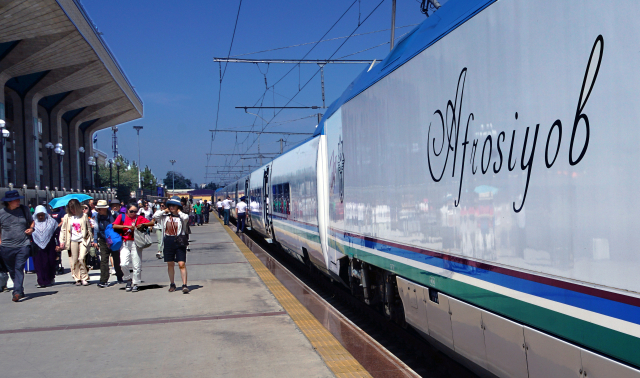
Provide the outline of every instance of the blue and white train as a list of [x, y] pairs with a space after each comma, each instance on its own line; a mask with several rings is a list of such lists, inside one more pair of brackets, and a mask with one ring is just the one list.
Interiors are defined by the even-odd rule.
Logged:
[[517, 0], [450, 0], [401, 40], [385, 60], [361, 73], [326, 113], [313, 137], [216, 194], [250, 198], [249, 227], [278, 243], [303, 263], [315, 266], [394, 319], [406, 322], [435, 344], [476, 370], [502, 377], [640, 377], [640, 232], [637, 221], [640, 211], [640, 95], [640, 1], [569, 0], [546, 2]]

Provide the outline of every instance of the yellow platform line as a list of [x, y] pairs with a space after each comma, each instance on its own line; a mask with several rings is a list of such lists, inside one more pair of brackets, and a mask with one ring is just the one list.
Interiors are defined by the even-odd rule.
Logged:
[[332, 372], [338, 377], [372, 377], [364, 368], [339, 342], [282, 284], [253, 253], [229, 227], [225, 227], [225, 229], [245, 257], [249, 262], [263, 282], [276, 298], [298, 327], [307, 338]]

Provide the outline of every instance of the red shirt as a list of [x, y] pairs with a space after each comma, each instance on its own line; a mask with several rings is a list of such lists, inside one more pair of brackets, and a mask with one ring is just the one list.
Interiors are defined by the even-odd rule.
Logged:
[[[145, 223], [151, 222], [142, 216], [137, 216], [137, 223], [135, 218], [133, 219], [127, 215], [120, 214], [114, 222], [113, 225], [123, 225], [128, 226], [136, 224], [139, 225]], [[133, 230], [125, 229], [122, 234], [123, 241], [133, 241], [134, 239]], [[124, 216], [124, 223], [121, 221]]]

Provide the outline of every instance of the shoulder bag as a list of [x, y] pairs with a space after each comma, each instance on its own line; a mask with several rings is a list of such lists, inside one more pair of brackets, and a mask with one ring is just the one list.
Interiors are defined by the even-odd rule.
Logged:
[[137, 217], [134, 226], [134, 241], [137, 248], [141, 250], [150, 247], [152, 244], [149, 228], [147, 227], [142, 231], [137, 228]]

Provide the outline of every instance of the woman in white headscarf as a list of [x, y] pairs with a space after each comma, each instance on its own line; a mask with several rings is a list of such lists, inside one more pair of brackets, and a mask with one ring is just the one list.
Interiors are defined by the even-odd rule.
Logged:
[[34, 220], [32, 226], [33, 231], [32, 235], [34, 244], [33, 250], [34, 254], [33, 260], [37, 277], [38, 287], [41, 288], [54, 284], [57, 265], [56, 255], [56, 249], [58, 245], [57, 238], [58, 223], [48, 214], [45, 207], [41, 205], [36, 207], [34, 214]]

